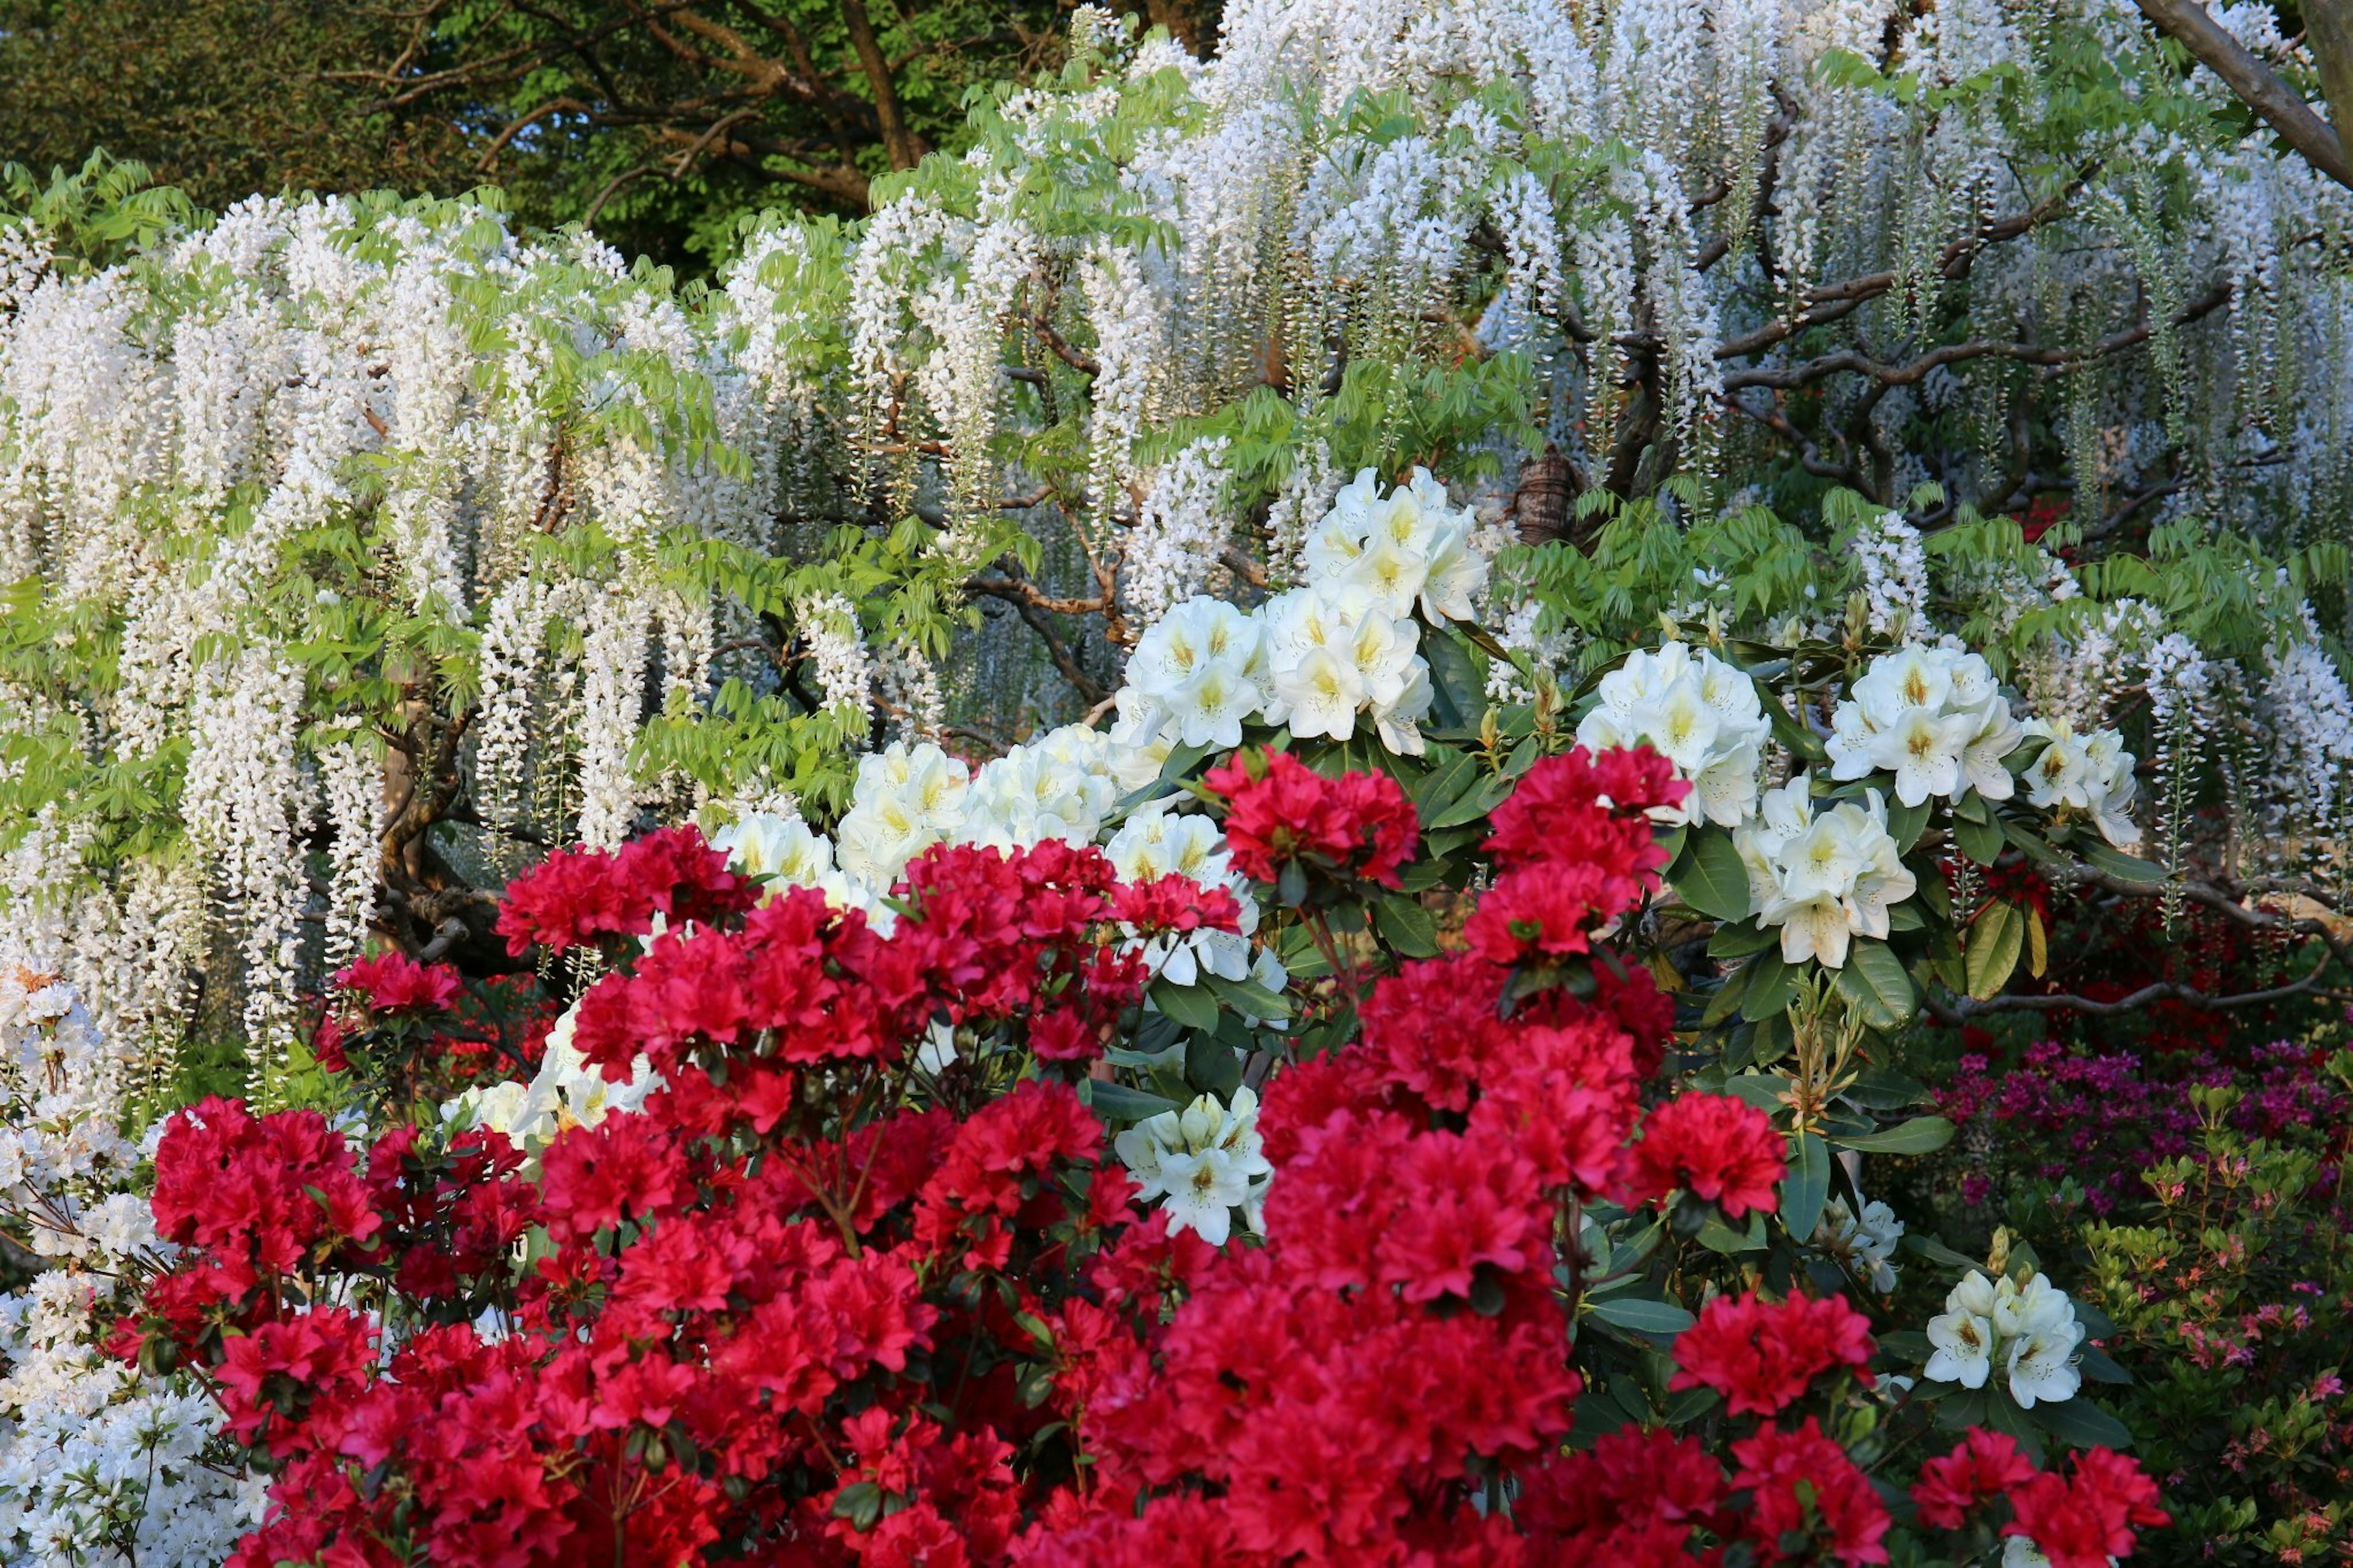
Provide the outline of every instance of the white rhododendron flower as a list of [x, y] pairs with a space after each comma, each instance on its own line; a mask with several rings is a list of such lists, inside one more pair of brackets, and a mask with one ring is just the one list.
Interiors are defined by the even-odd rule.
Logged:
[[1828, 746], [1834, 779], [1852, 782], [1881, 770], [1893, 773], [1894, 796], [1908, 807], [1932, 798], [1957, 798], [1969, 789], [1990, 800], [2009, 799], [2016, 784], [2002, 760], [2021, 743], [2024, 736], [1984, 658], [1978, 654], [1920, 645], [1909, 645], [1876, 658], [1834, 711]]
[[1876, 790], [1866, 790], [1862, 801], [1843, 800], [1816, 814], [1809, 775], [1802, 773], [1762, 796], [1757, 815], [1736, 830], [1733, 840], [1749, 876], [1754, 911], [1764, 925], [1780, 927], [1782, 959], [1792, 965], [1811, 959], [1832, 970], [1844, 967], [1852, 937], [1887, 938], [1892, 907], [1912, 895], [1917, 884], [1888, 831], [1883, 800]]
[[1311, 582], [1364, 588], [1390, 617], [1402, 620], [1418, 607], [1432, 626], [1475, 617], [1475, 598], [1485, 584], [1490, 563], [1470, 546], [1476, 519], [1469, 510], [1453, 507], [1442, 485], [1424, 468], [1418, 467], [1388, 496], [1380, 496], [1374, 470], [1366, 468], [1338, 491], [1321, 522], [1307, 535], [1303, 553]]
[[2046, 809], [2070, 808], [2086, 813], [2107, 842], [2122, 849], [2137, 844], [2142, 834], [2128, 814], [2135, 793], [2134, 756], [2123, 749], [2122, 736], [2111, 728], [2080, 735], [2065, 718], [2030, 721], [2023, 733], [2049, 742], [2026, 773], [2030, 802]]
[[1251, 616], [1221, 600], [1198, 595], [1176, 606], [1140, 637], [1128, 664], [1127, 679], [1156, 728], [1169, 731], [1178, 744], [1234, 748], [1241, 743], [1241, 724], [1265, 702], [1265, 629]]
[[1907, 1227], [1884, 1202], [1874, 1200], [1865, 1203], [1859, 1215], [1841, 1197], [1832, 1196], [1826, 1200], [1814, 1237], [1815, 1245], [1842, 1259], [1858, 1277], [1883, 1293], [1895, 1289], [1898, 1272], [1892, 1260]]
[[1591, 751], [1645, 743], [1661, 752], [1694, 787], [1684, 805], [1653, 814], [1667, 822], [1705, 821], [1734, 827], [1747, 818], [1757, 805], [1758, 763], [1771, 728], [1752, 679], [1708, 651], [1671, 640], [1654, 652], [1638, 649], [1598, 684], [1599, 703], [1578, 725], [1577, 742]]
[[970, 770], [927, 741], [912, 746], [901, 742], [860, 759], [850, 810], [840, 820], [835, 854], [840, 869], [874, 888], [888, 889], [911, 859], [934, 844], [949, 839], [962, 826]]
[[1058, 728], [1034, 742], [1012, 747], [1005, 755], [984, 764], [972, 779], [958, 840], [1011, 849], [1051, 840], [1078, 845], [1092, 843], [1105, 817], [1126, 791], [1113, 766], [1111, 738], [1085, 725], [1076, 724]]
[[1998, 1368], [2013, 1400], [2022, 1408], [2069, 1400], [2080, 1390], [2082, 1378], [2074, 1355], [2086, 1334], [2069, 1299], [2039, 1272], [2022, 1286], [2009, 1275], [1992, 1280], [1974, 1270], [1948, 1292], [1945, 1312], [1930, 1320], [1926, 1334], [1935, 1350], [1924, 1372], [1929, 1379], [1981, 1389]]
[[1159, 1198], [1170, 1237], [1190, 1228], [1212, 1246], [1222, 1246], [1230, 1237], [1233, 1210], [1241, 1209], [1248, 1226], [1258, 1230], [1265, 1192], [1274, 1169], [1264, 1154], [1256, 1126], [1258, 1099], [1246, 1085], [1236, 1089], [1229, 1106], [1206, 1092], [1183, 1110], [1162, 1112], [1120, 1133], [1113, 1141], [1115, 1152], [1139, 1184], [1138, 1197], [1145, 1203]]
[[1175, 815], [1155, 802], [1132, 815], [1104, 847], [1116, 873], [1124, 883], [1144, 883], [1174, 874], [1205, 888], [1225, 887], [1239, 905], [1239, 933], [1208, 929], [1186, 932], [1161, 932], [1147, 938], [1125, 927], [1126, 951], [1141, 954], [1151, 973], [1177, 985], [1193, 985], [1205, 973], [1237, 982], [1271, 976], [1277, 991], [1288, 979], [1269, 953], [1254, 962], [1250, 939], [1258, 926], [1259, 908], [1248, 879], [1231, 869], [1223, 835], [1214, 821], [1202, 815]]
[[472, 1087], [441, 1106], [444, 1121], [454, 1125], [498, 1131], [519, 1144], [543, 1145], [571, 1126], [596, 1127], [613, 1112], [636, 1113], [664, 1081], [643, 1053], [635, 1058], [629, 1080], [612, 1082], [573, 1045], [579, 1006], [576, 1000], [550, 1029], [538, 1071], [529, 1085], [514, 1081]]
[[747, 812], [712, 837], [712, 846], [728, 855], [731, 868], [742, 875], [763, 881], [802, 886], [813, 885], [834, 868], [832, 840], [812, 831], [801, 818], [768, 812]]

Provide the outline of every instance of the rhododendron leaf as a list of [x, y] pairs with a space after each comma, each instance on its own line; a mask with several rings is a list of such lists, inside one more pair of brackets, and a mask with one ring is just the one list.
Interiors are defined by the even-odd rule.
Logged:
[[1728, 833], [1712, 828], [1693, 834], [1681, 855], [1665, 875], [1675, 894], [1690, 908], [1720, 921], [1732, 921], [1746, 920], [1751, 912], [1751, 897], [1747, 872]]
[[1917, 992], [1902, 961], [1885, 942], [1861, 938], [1852, 943], [1845, 967], [1840, 973], [1836, 986], [1872, 1027], [1887, 1031], [1908, 1021], [1917, 1008]]
[[1926, 1085], [1894, 1068], [1883, 1064], [1873, 1064], [1864, 1068], [1842, 1096], [1847, 1101], [1872, 1110], [1892, 1110], [1926, 1101], [1930, 1095]]
[[1929, 799], [1925, 797], [1916, 805], [1907, 805], [1891, 797], [1886, 804], [1887, 831], [1900, 853], [1908, 851], [1916, 844], [1926, 828], [1930, 814]]
[[1216, 1092], [1222, 1098], [1229, 1098], [1241, 1081], [1241, 1066], [1233, 1047], [1215, 1034], [1196, 1031], [1187, 1040], [1184, 1076], [1189, 1088]]
[[1970, 927], [1964, 958], [1968, 995], [1983, 1001], [2000, 994], [2014, 970], [2024, 942], [2024, 922], [2016, 906], [1998, 900], [1986, 906]]
[[1514, 784], [1514, 776], [1497, 776], [1485, 779], [1468, 790], [1423, 825], [1426, 830], [1433, 831], [1463, 826], [1483, 818], [1512, 794]]
[[2040, 910], [2029, 906], [2025, 910], [2029, 967], [2031, 975], [2035, 978], [2042, 978], [2046, 972], [2048, 962], [2048, 941], [2045, 928]]
[[1779, 937], [1778, 928], [1763, 927], [1752, 921], [1721, 924], [1710, 938], [1706, 950], [1709, 956], [1721, 960], [1739, 959], [1778, 944]]
[[1828, 1145], [1819, 1134], [1808, 1130], [1795, 1138], [1788, 1175], [1785, 1178], [1780, 1204], [1780, 1218], [1788, 1236], [1802, 1243], [1813, 1236], [1828, 1194], [1831, 1173], [1831, 1160]]
[[1148, 993], [1150, 998], [1162, 1013], [1187, 1030], [1215, 1030], [1219, 1015], [1216, 998], [1199, 986], [1178, 986], [1163, 978], [1153, 983]]
[[1719, 1216], [1712, 1214], [1703, 1224], [1694, 1236], [1699, 1244], [1713, 1251], [1730, 1256], [1748, 1251], [1762, 1250], [1767, 1245], [1763, 1212], [1751, 1211], [1745, 1229], [1736, 1231]]
[[1987, 1411], [1983, 1425], [2014, 1439], [2031, 1460], [2041, 1464], [2043, 1444], [2032, 1414], [2025, 1411], [1994, 1384], [1987, 1387]]
[[1292, 1016], [1293, 1008], [1288, 998], [1251, 981], [1235, 981], [1213, 974], [1206, 974], [1203, 982], [1218, 997], [1238, 1012], [1255, 1017], [1271, 1020], [1286, 1019]]
[[1751, 1023], [1760, 1023], [1785, 1012], [1795, 986], [1797, 970], [1783, 960], [1778, 946], [1759, 952], [1748, 962], [1749, 979], [1742, 999], [1741, 1016]]
[[1924, 1364], [1934, 1352], [1934, 1347], [1925, 1332], [1915, 1330], [1899, 1330], [1875, 1335], [1880, 1349], [1907, 1364]]
[[1917, 1257], [1948, 1269], [1962, 1271], [1982, 1271], [1985, 1266], [1981, 1259], [1972, 1258], [1951, 1248], [1931, 1236], [1907, 1235], [1904, 1242], [1905, 1248]]
[[1449, 631], [1425, 638], [1421, 649], [1428, 662], [1433, 718], [1440, 728], [1461, 729], [1471, 724], [1485, 710], [1485, 679], [1463, 640]]
[[1417, 900], [1398, 893], [1386, 893], [1374, 907], [1375, 921], [1381, 938], [1400, 955], [1409, 958], [1432, 958], [1440, 952], [1433, 916]]
[[2142, 884], [2158, 884], [2167, 880], [2168, 874], [2163, 867], [2125, 853], [2089, 835], [2080, 836], [2077, 846], [2084, 858], [2100, 871], [2126, 881]]
[[2084, 1326], [2090, 1340], [2098, 1341], [2113, 1337], [2116, 1331], [2115, 1323], [2103, 1309], [2089, 1301], [2079, 1300], [2074, 1303], [2075, 1316]]
[[2098, 1347], [2087, 1344], [2078, 1350], [2078, 1363], [2085, 1377], [2091, 1380], [2114, 1384], [2131, 1384], [2136, 1381], [2131, 1373]]
[[1893, 907], [1888, 910], [1889, 927], [1892, 931], [1916, 931], [1926, 928], [1928, 920], [1917, 900], [1908, 900]]
[[1308, 892], [1305, 867], [1298, 859], [1290, 859], [1283, 863], [1278, 875], [1277, 894], [1279, 901], [1286, 908], [1297, 909], [1305, 903]]
[[1745, 964], [1727, 976], [1708, 1001], [1701, 1020], [1703, 1028], [1713, 1028], [1736, 1015], [1753, 974], [1753, 970]]
[[1465, 794], [1479, 774], [1478, 760], [1469, 752], [1432, 749], [1431, 755], [1443, 758], [1407, 791], [1421, 820], [1430, 822]]
[[1671, 1427], [1683, 1428], [1704, 1416], [1720, 1403], [1722, 1396], [1714, 1387], [1687, 1388], [1670, 1396], [1665, 1408], [1665, 1419]]
[[1999, 821], [1990, 819], [1990, 811], [1972, 794], [1968, 803], [1987, 813], [1986, 816], [1973, 816], [1962, 806], [1955, 807], [1951, 825], [1955, 843], [1970, 860], [1981, 866], [1990, 866], [1998, 859], [2005, 846], [2005, 835]]
[[1737, 1097], [1757, 1109], [1770, 1114], [1787, 1109], [1786, 1097], [1793, 1081], [1786, 1075], [1775, 1073], [1752, 1073], [1727, 1077], [1722, 1084], [1722, 1091]]
[[1099, 1115], [1113, 1120], [1127, 1121], [1141, 1121], [1160, 1113], [1179, 1109], [1177, 1102], [1162, 1096], [1107, 1079], [1084, 1079], [1080, 1086], [1081, 1094]]
[[1810, 762], [1827, 761], [1827, 752], [1821, 740], [1792, 719], [1780, 701], [1768, 699], [1761, 703], [1775, 739], [1794, 754]]
[[1935, 1152], [1952, 1141], [1957, 1130], [1953, 1123], [1942, 1116], [1915, 1117], [1896, 1126], [1874, 1133], [1836, 1136], [1839, 1145], [1862, 1152], [1898, 1155], [1917, 1155]]
[[1615, 1297], [1592, 1302], [1591, 1314], [1615, 1326], [1636, 1332], [1669, 1340], [1689, 1328], [1695, 1321], [1692, 1314], [1681, 1307], [1666, 1301], [1637, 1298]]

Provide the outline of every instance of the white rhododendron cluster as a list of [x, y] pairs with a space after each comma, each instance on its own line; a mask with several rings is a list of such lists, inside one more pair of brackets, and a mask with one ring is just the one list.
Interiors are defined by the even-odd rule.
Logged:
[[1909, 807], [1933, 798], [1953, 799], [1972, 789], [1988, 800], [2009, 800], [2015, 783], [2003, 760], [2020, 745], [2023, 734], [1983, 657], [1975, 653], [1913, 644], [1875, 658], [1836, 709], [1828, 744], [1834, 778], [1847, 782], [1882, 771], [1892, 773], [1894, 795]]
[[452, 1129], [479, 1128], [501, 1132], [520, 1145], [543, 1146], [570, 1126], [596, 1127], [613, 1112], [637, 1112], [663, 1081], [642, 1054], [636, 1058], [631, 1076], [622, 1082], [609, 1079], [579, 1052], [573, 1042], [579, 1005], [575, 1002], [549, 1031], [539, 1068], [530, 1083], [512, 1080], [471, 1087], [441, 1107], [444, 1122]]
[[1671, 640], [1655, 652], [1638, 648], [1598, 684], [1599, 703], [1582, 719], [1577, 732], [1578, 742], [1593, 750], [1643, 743], [1664, 754], [1693, 787], [1683, 805], [1662, 814], [1671, 820], [1704, 821], [1736, 827], [1755, 812], [1758, 795], [1758, 770], [1771, 729], [1752, 679], [1707, 650]]
[[1894, 1290], [1899, 1271], [1893, 1260], [1907, 1227], [1884, 1201], [1864, 1201], [1859, 1211], [1839, 1195], [1827, 1198], [1813, 1238], [1815, 1245], [1839, 1259], [1857, 1279], [1881, 1293]]
[[2137, 844], [2142, 832], [2128, 814], [2136, 791], [2133, 754], [2124, 750], [2122, 736], [2111, 728], [2079, 735], [2065, 718], [2031, 721], [2024, 728], [2024, 736], [2048, 742], [2025, 773], [2029, 800], [2039, 808], [2077, 810], [2086, 815], [2110, 844], [2124, 847]]
[[118, 1318], [135, 1308], [145, 1273], [160, 1260], [146, 1199], [136, 1184], [142, 1149], [121, 1135], [140, 1063], [100, 1033], [71, 987], [18, 955], [0, 965], [0, 1222], [15, 1244], [53, 1264], [0, 1303], [0, 1559], [46, 1568], [115, 1560], [198, 1568], [223, 1561], [238, 1535], [259, 1519], [259, 1489], [216, 1453], [218, 1410], [192, 1378], [146, 1375], [105, 1348]]
[[1300, 738], [1351, 739], [1366, 723], [1392, 752], [1413, 756], [1424, 750], [1419, 722], [1429, 713], [1432, 698], [1428, 660], [1419, 649], [1423, 631], [1474, 618], [1490, 564], [1475, 541], [1473, 514], [1451, 505], [1443, 488], [1420, 468], [1385, 496], [1368, 469], [1342, 489], [1305, 541], [1303, 583], [1247, 612], [1219, 600], [1198, 596], [1175, 606], [1139, 638], [1120, 698], [1117, 736], [1133, 746], [1235, 747], [1248, 721], [1282, 726]]
[[1853, 937], [1887, 938], [1892, 908], [1914, 895], [1917, 882], [1889, 832], [1884, 801], [1877, 789], [1863, 790], [1859, 797], [1816, 803], [1810, 775], [1800, 772], [1787, 784], [1763, 793], [1757, 816], [1735, 830], [1735, 843], [1749, 879], [1754, 915], [1766, 926], [1778, 927], [1781, 958], [1792, 965], [1810, 959], [1831, 970], [1844, 966]]
[[1113, 1141], [1116, 1153], [1138, 1184], [1138, 1200], [1157, 1205], [1170, 1237], [1189, 1229], [1212, 1246], [1223, 1246], [1230, 1237], [1236, 1210], [1251, 1231], [1260, 1229], [1265, 1194], [1274, 1172], [1257, 1130], [1258, 1099], [1251, 1088], [1237, 1087], [1228, 1103], [1207, 1092], [1181, 1110], [1161, 1112], [1120, 1133]]
[[1926, 1332], [1935, 1352], [1925, 1367], [1927, 1378], [1979, 1390], [1996, 1374], [2022, 1409], [2073, 1398], [2082, 1384], [2075, 1352], [2087, 1333], [2070, 1300], [2038, 1271], [2023, 1285], [2006, 1274], [1995, 1281], [1974, 1270], [1948, 1293], [1945, 1312], [1929, 1320]]

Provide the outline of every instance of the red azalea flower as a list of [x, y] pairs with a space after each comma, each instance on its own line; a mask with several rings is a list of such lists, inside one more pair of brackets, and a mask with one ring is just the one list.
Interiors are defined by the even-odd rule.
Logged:
[[1979, 1502], [2010, 1495], [2036, 1477], [2036, 1469], [2010, 1436], [1981, 1428], [1970, 1428], [1953, 1450], [1925, 1462], [1911, 1493], [1921, 1522], [1937, 1530], [1960, 1529], [1968, 1515]]
[[1789, 1431], [1769, 1426], [1731, 1446], [1740, 1468], [1732, 1479], [1732, 1487], [1753, 1492], [1752, 1510], [1744, 1532], [1762, 1564], [1814, 1560], [1817, 1551], [1832, 1562], [1849, 1565], [1886, 1563], [1890, 1555], [1882, 1542], [1893, 1521], [1871, 1485], [1841, 1447], [1822, 1433], [1815, 1417], [1809, 1416], [1799, 1427]]
[[354, 962], [335, 974], [332, 983], [336, 988], [357, 994], [371, 1013], [417, 1016], [448, 1010], [455, 1004], [462, 985], [455, 967], [443, 964], [421, 965], [397, 952], [387, 952], [375, 958]]
[[1641, 1141], [1633, 1149], [1629, 1191], [1633, 1202], [1651, 1202], [1678, 1188], [1719, 1205], [1729, 1217], [1739, 1218], [1754, 1209], [1770, 1213], [1778, 1208], [1778, 1186], [1786, 1172], [1785, 1142], [1765, 1114], [1735, 1097], [1686, 1092], [1659, 1108], [1648, 1118]]
[[1330, 779], [1307, 768], [1290, 753], [1263, 749], [1257, 752], [1237, 752], [1225, 764], [1204, 774], [1204, 785], [1227, 798], [1226, 837], [1233, 866], [1256, 881], [1278, 882], [1286, 865], [1297, 863], [1394, 888], [1398, 885], [1398, 869], [1413, 854], [1419, 830], [1416, 814], [1394, 778], [1355, 771]]
[[1704, 1307], [1695, 1323], [1678, 1337], [1672, 1352], [1678, 1367], [1669, 1387], [1676, 1390], [1705, 1386], [1724, 1394], [1730, 1413], [1772, 1416], [1802, 1396], [1816, 1376], [1839, 1367], [1865, 1368], [1872, 1351], [1867, 1320], [1837, 1299], [1816, 1300], [1796, 1294], [1776, 1303], [1764, 1302], [1752, 1289], [1738, 1298], [1718, 1297]]
[[2056, 1568], [2105, 1568], [2109, 1559], [2131, 1554], [2137, 1542], [2137, 1529], [2163, 1527], [2171, 1518], [2158, 1504], [2158, 1490], [2133, 1459], [2111, 1450], [2094, 1448], [2077, 1455], [2072, 1478], [2051, 1473], [2037, 1475], [2012, 1493], [2014, 1518], [2002, 1533], [2028, 1537]]

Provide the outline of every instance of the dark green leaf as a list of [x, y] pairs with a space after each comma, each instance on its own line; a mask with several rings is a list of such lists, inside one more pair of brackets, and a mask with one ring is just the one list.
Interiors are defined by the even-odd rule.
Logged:
[[1823, 1138], [1810, 1131], [1799, 1134], [1794, 1142], [1793, 1155], [1783, 1187], [1780, 1208], [1783, 1223], [1791, 1237], [1802, 1243], [1810, 1237], [1817, 1227], [1829, 1191], [1831, 1173], [1831, 1156]]
[[2024, 942], [2025, 920], [2017, 907], [1999, 900], [1985, 907], [1969, 929], [1964, 959], [1968, 995], [1982, 1000], [2000, 994], [2015, 968]]
[[1750, 975], [1741, 1007], [1741, 1017], [1755, 1024], [1781, 1015], [1787, 1008], [1795, 987], [1797, 971], [1784, 962], [1778, 948], [1767, 948], [1752, 958], [1747, 964]]
[[1721, 960], [1738, 960], [1778, 943], [1779, 935], [1778, 929], [1745, 922], [1721, 924], [1711, 937], [1706, 950], [1710, 957]]
[[1439, 952], [1434, 918], [1419, 902], [1400, 893], [1384, 893], [1374, 907], [1374, 917], [1380, 937], [1400, 955], [1409, 958], [1435, 957]]
[[1953, 1123], [1942, 1116], [1922, 1116], [1874, 1133], [1837, 1137], [1837, 1143], [1862, 1152], [1897, 1155], [1917, 1155], [1931, 1152], [1947, 1145], [1957, 1132]]
[[2168, 878], [2162, 867], [2119, 851], [2099, 839], [2085, 836], [2077, 845], [2084, 859], [2100, 871], [2124, 880], [2145, 885], [2162, 884]]
[[2037, 1426], [2072, 1447], [2084, 1448], [2098, 1447], [2126, 1451], [2133, 1446], [2133, 1434], [2120, 1420], [2080, 1394], [2074, 1397], [2055, 1403], [2042, 1402], [2025, 1414]]
[[1110, 1120], [1134, 1121], [1179, 1108], [1176, 1101], [1111, 1080], [1088, 1079], [1082, 1082], [1082, 1089], [1090, 1103], [1099, 1115]]
[[1621, 1328], [1648, 1335], [1672, 1336], [1692, 1326], [1695, 1319], [1683, 1308], [1662, 1301], [1619, 1297], [1594, 1302], [1590, 1308], [1593, 1315]]
[[1153, 983], [1148, 993], [1150, 999], [1162, 1012], [1186, 1028], [1202, 1031], [1214, 1031], [1218, 1022], [1218, 1005], [1214, 994], [1198, 986], [1177, 986], [1164, 978]]
[[1714, 827], [1694, 832], [1666, 877], [1674, 892], [1690, 908], [1720, 921], [1734, 921], [1746, 920], [1751, 912], [1751, 898], [1747, 873], [1728, 833]]
[[1899, 957], [1883, 942], [1858, 938], [1851, 946], [1846, 965], [1839, 973], [1838, 989], [1858, 1010], [1870, 1026], [1884, 1031], [1899, 1026], [1912, 1016], [1917, 1005], [1916, 991]]
[[1887, 829], [1900, 852], [1908, 851], [1918, 840], [1925, 830], [1930, 813], [1929, 801], [1925, 797], [1917, 805], [1906, 805], [1891, 798], [1886, 806]]

